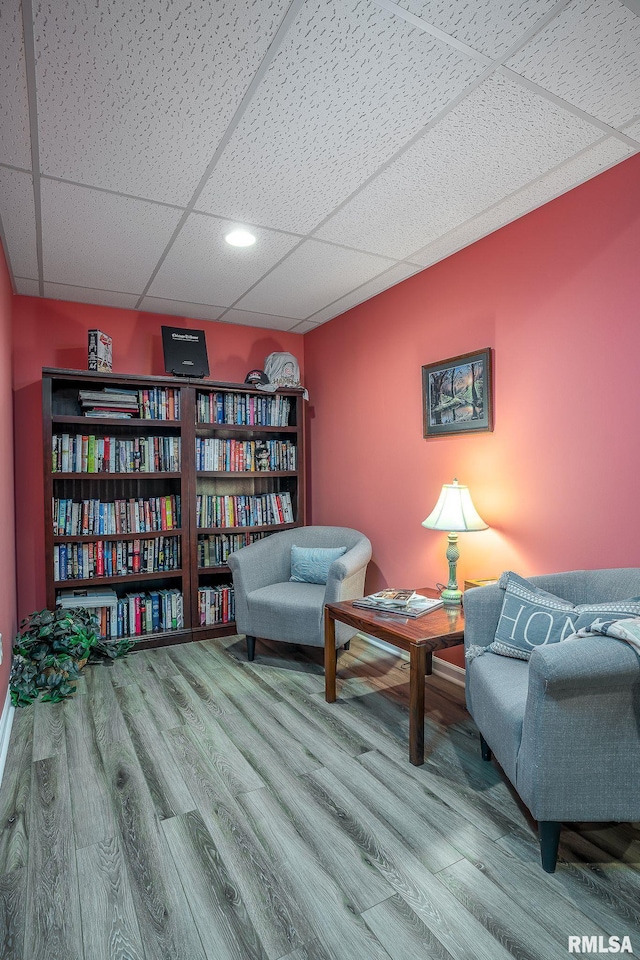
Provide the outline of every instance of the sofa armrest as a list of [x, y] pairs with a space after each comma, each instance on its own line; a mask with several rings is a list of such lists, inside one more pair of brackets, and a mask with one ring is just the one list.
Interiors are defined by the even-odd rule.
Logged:
[[561, 821], [634, 820], [640, 818], [640, 794], [636, 788], [640, 773], [640, 659], [630, 646], [613, 638], [591, 637], [573, 641], [566, 641], [534, 650], [530, 661], [528, 691], [523, 724], [522, 739], [517, 761], [517, 788], [535, 819]]
[[504, 598], [504, 590], [496, 585], [475, 587], [466, 591], [463, 596], [463, 603], [465, 622], [464, 640], [465, 650], [472, 646], [487, 646], [494, 640], [498, 622]]

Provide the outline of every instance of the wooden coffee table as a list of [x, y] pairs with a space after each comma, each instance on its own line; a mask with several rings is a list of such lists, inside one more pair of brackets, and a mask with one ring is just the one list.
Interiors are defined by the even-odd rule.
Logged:
[[[432, 673], [432, 655], [434, 651], [461, 644], [464, 637], [464, 618], [461, 605], [454, 608], [438, 608], [416, 619], [355, 607], [352, 601], [325, 604], [325, 693], [327, 702], [336, 702], [336, 654], [335, 621], [346, 623], [361, 632], [377, 638], [408, 652], [410, 660], [409, 737], [409, 757], [412, 764], [419, 765], [424, 764], [424, 710], [425, 676]], [[428, 588], [423, 588], [416, 591], [426, 596], [438, 596], [437, 592]]]

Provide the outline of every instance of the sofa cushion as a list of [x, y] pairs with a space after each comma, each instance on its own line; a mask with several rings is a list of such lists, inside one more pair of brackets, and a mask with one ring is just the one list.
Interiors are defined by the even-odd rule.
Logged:
[[487, 650], [500, 655], [524, 660], [528, 660], [535, 647], [564, 640], [573, 635], [581, 628], [589, 627], [596, 619], [620, 619], [640, 616], [640, 598], [598, 603], [574, 604], [537, 587], [529, 581], [510, 571], [501, 576], [499, 585], [506, 591], [494, 639]]
[[468, 672], [469, 694], [469, 703], [474, 720], [510, 780], [515, 784], [517, 758], [521, 743], [524, 717], [528, 688], [529, 664], [517, 660], [491, 656], [485, 656], [476, 658]]
[[302, 547], [292, 544], [291, 551], [291, 581], [318, 584], [326, 584], [330, 567], [332, 563], [347, 552], [347, 547], [328, 548], [316, 547]]

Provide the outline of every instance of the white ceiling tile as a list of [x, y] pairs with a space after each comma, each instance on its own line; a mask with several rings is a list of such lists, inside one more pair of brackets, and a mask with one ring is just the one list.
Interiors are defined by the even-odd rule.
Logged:
[[145, 312], [150, 312], [200, 320], [217, 321], [226, 308], [220, 306], [174, 300], [156, 297], [145, 296], [139, 309]]
[[304, 334], [316, 328], [321, 324], [317, 323], [313, 323], [309, 321], [300, 321], [295, 327], [291, 328], [291, 332], [295, 333]]
[[37, 279], [29, 278], [15, 277], [14, 280], [17, 293], [21, 295], [39, 297], [39, 282]]
[[149, 295], [230, 306], [301, 240], [298, 236], [250, 227], [251, 232], [256, 236], [256, 243], [250, 247], [232, 247], [223, 237], [242, 224], [196, 213], [191, 213], [160, 268], [149, 290]]
[[507, 62], [506, 66], [600, 120], [617, 127], [640, 115], [640, 19], [617, 0], [574, 0], [544, 29]]
[[[263, 328], [276, 329], [286, 331], [290, 329], [299, 322], [291, 317], [284, 317], [269, 315], [245, 310], [231, 309], [223, 315], [223, 321], [225, 322]], [[295, 332], [300, 332], [296, 327]]]
[[640, 142], [640, 118], [637, 121], [625, 127], [624, 133], [628, 136]]
[[230, 140], [197, 203], [197, 209], [299, 232], [309, 231], [482, 72], [482, 66], [367, 0], [309, 0], [296, 20]]
[[74, 0], [42, 0], [35, 9], [35, 38], [41, 166], [44, 173], [136, 195], [185, 205], [191, 198], [289, 6], [289, 0], [216, 0], [206, 3], [177, 0], [113, 0], [80, 4]]
[[0, 7], [0, 86], [2, 93], [0, 100], [0, 128], [2, 132], [0, 139], [0, 162], [6, 163], [31, 169], [31, 150], [25, 65], [21, 5], [20, 0], [2, 0]]
[[44, 296], [53, 299], [130, 309], [134, 307], [137, 300], [137, 295], [105, 290], [84, 288], [77, 286], [52, 282], [44, 282]]
[[356, 251], [344, 249], [309, 239], [291, 253], [284, 261], [254, 287], [237, 305], [240, 309], [262, 311], [278, 315], [304, 319], [393, 265], [389, 260]]
[[604, 140], [578, 157], [571, 159], [560, 167], [501, 202], [479, 216], [468, 221], [458, 228], [445, 235], [410, 257], [411, 261], [426, 267], [448, 256], [576, 186], [622, 160], [632, 152], [630, 147], [612, 137]]
[[397, 0], [398, 5], [469, 46], [495, 59], [499, 57], [531, 27], [553, 7], [557, 0], [479, 0], [475, 2], [460, 0], [453, 2], [449, 0]]
[[148, 202], [130, 199], [78, 186], [43, 179], [41, 183], [43, 251], [43, 270], [45, 280], [105, 290], [113, 289], [129, 293], [142, 292], [180, 217], [180, 211]]
[[36, 245], [36, 224], [32, 178], [30, 174], [17, 171], [0, 166], [0, 211], [7, 247], [7, 252], [14, 275], [26, 277], [38, 277]]
[[323, 323], [393, 286], [419, 271], [419, 267], [404, 263], [399, 263], [360, 287], [321, 310], [309, 318], [309, 322]]
[[585, 121], [500, 75], [494, 75], [475, 90], [332, 217], [317, 232], [318, 237], [403, 260], [418, 248], [435, 239], [537, 177], [600, 138], [602, 132]]

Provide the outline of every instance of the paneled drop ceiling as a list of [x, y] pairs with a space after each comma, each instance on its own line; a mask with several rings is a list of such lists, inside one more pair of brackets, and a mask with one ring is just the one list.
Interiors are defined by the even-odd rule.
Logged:
[[[16, 293], [305, 332], [458, 250], [640, 150], [640, 0], [177, 0], [0, 0], [0, 228]], [[232, 248], [223, 238], [238, 225], [250, 229], [258, 239], [251, 248]]]

